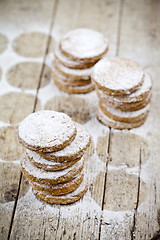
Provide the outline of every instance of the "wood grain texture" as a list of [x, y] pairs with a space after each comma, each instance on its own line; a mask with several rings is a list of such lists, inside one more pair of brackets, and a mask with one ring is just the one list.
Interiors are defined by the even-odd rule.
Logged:
[[[12, 110], [16, 108], [7, 101], [10, 105], [5, 106], [1, 120], [7, 124], [8, 118], [12, 125], [8, 128], [8, 136], [1, 127], [2, 136], [0, 142], [5, 146], [0, 155], [2, 159], [0, 163], [3, 167], [0, 172], [1, 182], [0, 208], [1, 212], [0, 221], [1, 225], [0, 238], [6, 239], [9, 231], [9, 239], [79, 239], [136, 240], [149, 240], [160, 230], [158, 220], [160, 205], [160, 165], [159, 158], [160, 154], [159, 145], [160, 112], [159, 103], [160, 99], [159, 92], [159, 44], [160, 34], [158, 29], [160, 18], [160, 5], [159, 1], [146, 0], [138, 1], [121, 0], [117, 1], [104, 0], [100, 1], [96, 0], [77, 1], [79, 0], [40, 1], [40, 5], [35, 1], [30, 2], [16, 0], [14, 4], [10, 1], [0, 3], [3, 11], [0, 15], [0, 30], [8, 21], [9, 27], [2, 31], [7, 35], [9, 29], [17, 31], [11, 38], [11, 46], [14, 39], [22, 33], [42, 31], [46, 34], [51, 33], [54, 44], [69, 30], [78, 27], [88, 27], [100, 31], [108, 38], [110, 42], [108, 56], [118, 55], [130, 58], [140, 63], [151, 76], [154, 82], [151, 112], [145, 124], [137, 129], [120, 131], [111, 129], [101, 124], [96, 118], [96, 107], [98, 100], [95, 92], [84, 95], [69, 95], [58, 90], [54, 85], [47, 72], [45, 65], [51, 66], [53, 57], [52, 52], [53, 47], [51, 37], [45, 38], [44, 44], [38, 54], [35, 48], [31, 57], [35, 61], [37, 56], [41, 56], [39, 73], [36, 82], [37, 86], [31, 82], [23, 84], [17, 81], [15, 85], [18, 89], [23, 88], [23, 93], [15, 94], [33, 94], [34, 100], [30, 102], [29, 111], [39, 110], [38, 102], [42, 103], [42, 108], [56, 110], [64, 112], [71, 116], [74, 120], [83, 124], [91, 134], [92, 140], [91, 147], [85, 157], [85, 167], [89, 185], [89, 190], [81, 200], [69, 206], [58, 206], [46, 204], [36, 198], [24, 176], [20, 178], [18, 160], [22, 151], [13, 144], [7, 149], [6, 144], [15, 141], [15, 135], [10, 129], [14, 128], [13, 123], [19, 122], [26, 115], [27, 108], [18, 112]], [[4, 16], [4, 11], [12, 13], [7, 20]], [[8, 68], [15, 64], [13, 54], [11, 58], [11, 63]], [[22, 11], [23, 15], [16, 19], [17, 14]], [[2, 72], [7, 72], [2, 63]], [[33, 24], [29, 24], [28, 15]], [[30, 92], [25, 89], [35, 88]], [[37, 37], [33, 42], [39, 41]], [[17, 61], [22, 61], [20, 56]], [[17, 199], [18, 188], [20, 190]], [[3, 76], [0, 83], [4, 81]], [[10, 222], [12, 216], [14, 221]], [[7, 51], [2, 57], [8, 54]], [[13, 204], [16, 198], [16, 205]], [[7, 160], [15, 160], [10, 162]]]
[[[12, 81], [9, 83], [6, 74], [14, 65], [23, 61], [20, 55], [15, 53], [12, 47], [13, 40], [23, 32], [39, 32], [43, 31], [48, 40], [48, 33], [52, 10], [53, 1], [47, 0], [44, 5], [44, 1], [21, 1], [17, 0], [13, 2], [12, 1], [0, 2], [0, 30], [3, 34], [4, 38], [2, 40], [2, 33], [1, 35], [1, 68], [3, 72], [3, 76], [1, 76], [0, 97], [0, 139], [1, 146], [0, 155], [1, 172], [0, 175], [1, 182], [0, 213], [0, 239], [7, 239], [10, 233], [15, 209], [16, 211], [17, 194], [19, 190], [19, 183], [23, 183], [23, 188], [19, 196], [20, 200], [28, 191], [28, 183], [24, 178], [21, 182], [21, 176], [19, 162], [22, 152], [22, 148], [18, 144], [16, 134], [17, 136], [17, 124], [26, 116], [34, 110], [35, 100], [37, 103], [37, 109], [42, 107], [40, 101], [36, 101], [36, 90], [38, 86], [40, 74], [43, 63], [43, 55], [45, 54], [46, 44], [46, 39], [44, 39], [40, 46], [41, 50], [42, 60], [38, 61], [38, 68], [37, 75], [34, 74], [35, 69], [33, 68], [28, 72], [32, 77], [35, 76], [35, 84], [33, 84], [35, 90], [30, 92], [23, 91], [27, 85], [29, 90], [32, 88], [32, 84], [27, 84], [27, 77], [25, 81], [25, 85], [22, 83], [26, 76], [23, 71], [18, 75], [19, 79], [13, 79], [17, 77], [12, 75]], [[26, 51], [27, 51], [27, 45], [23, 44]], [[14, 88], [15, 84], [17, 88]], [[29, 49], [30, 45], [28, 45]], [[27, 58], [23, 60], [27, 60]]]

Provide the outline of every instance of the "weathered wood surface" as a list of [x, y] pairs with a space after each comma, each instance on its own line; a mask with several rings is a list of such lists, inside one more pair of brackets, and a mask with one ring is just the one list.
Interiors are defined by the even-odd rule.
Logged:
[[[158, 224], [158, 217], [160, 205], [160, 164], [159, 160], [160, 152], [159, 147], [160, 113], [159, 102], [160, 98], [159, 93], [160, 87], [158, 79], [159, 75], [159, 44], [160, 34], [158, 30], [160, 19], [160, 1], [131, 1], [127, 0], [113, 1], [105, 0], [101, 1], [95, 0], [77, 1], [69, 0], [49, 1], [41, 1], [38, 6], [37, 1], [14, 1], [15, 5], [10, 1], [0, 3], [0, 10], [4, 14], [0, 15], [0, 34], [2, 29], [3, 36], [0, 35], [0, 41], [6, 49], [7, 41], [4, 35], [8, 35], [9, 43], [7, 50], [0, 49], [2, 56], [0, 87], [0, 105], [1, 136], [0, 141], [5, 148], [0, 154], [2, 167], [0, 204], [1, 214], [0, 222], [1, 226], [0, 239], [24, 239], [124, 239], [148, 240], [152, 238], [160, 228]], [[153, 78], [153, 96], [151, 112], [147, 121], [142, 127], [129, 131], [120, 131], [107, 128], [98, 122], [96, 118], [96, 109], [97, 99], [95, 93], [71, 96], [63, 93], [57, 89], [49, 78], [48, 67], [44, 64], [51, 65], [53, 57], [52, 53], [54, 44], [66, 31], [78, 27], [90, 27], [102, 32], [109, 38], [110, 44], [109, 56], [119, 55], [128, 57], [139, 62]], [[85, 125], [92, 137], [92, 146], [86, 158], [86, 170], [89, 182], [89, 190], [82, 200], [69, 206], [51, 206], [36, 199], [26, 181], [19, 173], [19, 160], [22, 150], [15, 142], [15, 129], [18, 122], [30, 112], [41, 108], [57, 110], [65, 112], [75, 120]], [[24, 110], [19, 104], [20, 94], [28, 95]], [[30, 73], [30, 80], [26, 83], [26, 73]], [[32, 63], [37, 61], [36, 74]], [[11, 58], [11, 62], [6, 66], [7, 58]], [[48, 37], [43, 34], [52, 34], [52, 39]], [[11, 142], [14, 147], [5, 147]], [[22, 10], [19, 18], [14, 17]], [[16, 31], [10, 37], [10, 30]], [[24, 82], [19, 81], [22, 74]], [[34, 47], [40, 45], [39, 51]], [[11, 13], [8, 18], [6, 11]], [[6, 90], [7, 83], [11, 84]], [[28, 15], [32, 21], [30, 25]], [[22, 62], [29, 62], [23, 66]], [[27, 45], [30, 40], [32, 44]], [[32, 95], [33, 101], [29, 96]], [[5, 27], [9, 23], [9, 27]]]

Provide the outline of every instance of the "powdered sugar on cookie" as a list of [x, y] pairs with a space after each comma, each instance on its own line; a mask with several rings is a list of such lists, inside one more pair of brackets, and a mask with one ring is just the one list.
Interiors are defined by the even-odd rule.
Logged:
[[63, 113], [61, 113], [53, 111], [43, 110], [45, 111], [40, 111], [29, 115], [20, 123], [19, 128], [19, 135], [18, 135], [20, 143], [22, 143], [26, 148], [37, 151], [43, 151], [48, 152], [53, 151], [64, 148], [66, 145], [70, 143], [70, 142], [76, 134], [76, 128], [73, 122], [70, 117]]

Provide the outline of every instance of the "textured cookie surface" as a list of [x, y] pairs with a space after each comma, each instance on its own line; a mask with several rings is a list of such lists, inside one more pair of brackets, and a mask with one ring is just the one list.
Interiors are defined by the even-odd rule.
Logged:
[[119, 57], [115, 57], [113, 58], [105, 58], [101, 60], [94, 66], [92, 74], [92, 78], [95, 83], [97, 87], [107, 92], [107, 94], [112, 95], [130, 94], [130, 93], [134, 92], [139, 89], [139, 87], [143, 84], [143, 80], [144, 74], [143, 69], [136, 63], [128, 59]]
[[77, 158], [79, 158], [83, 156], [85, 150], [89, 147], [90, 143], [90, 136], [86, 130], [85, 127], [77, 123], [75, 123], [76, 128], [77, 130], [77, 134], [74, 140], [65, 148], [59, 151], [47, 153], [40, 153], [43, 157], [49, 160], [53, 160], [57, 162], [71, 161]]
[[73, 180], [63, 183], [62, 183], [51, 185], [40, 184], [32, 181], [30, 182], [32, 185], [34, 189], [34, 190], [41, 191], [41, 192], [55, 196], [56, 195], [63, 195], [76, 190], [79, 186], [83, 180], [84, 175], [82, 171], [81, 173], [76, 176]]
[[36, 112], [27, 116], [20, 124], [18, 130], [18, 134], [19, 142], [25, 147], [31, 150], [49, 152], [59, 150], [63, 148], [69, 144], [74, 138], [76, 134], [76, 128], [73, 122], [70, 117], [63, 113], [56, 112], [54, 111], [45, 110], [43, 111]]
[[54, 57], [55, 55], [56, 60], [57, 60], [63, 65], [69, 68], [78, 69], [83, 69], [91, 67], [96, 63], [94, 62], [89, 62], [83, 63], [85, 62], [75, 61], [70, 59], [63, 54], [62, 53], [58, 45], [55, 50]]
[[41, 184], [47, 184], [45, 185], [56, 184], [66, 182], [71, 180], [75, 178], [75, 176], [81, 172], [83, 168], [83, 164], [84, 164], [83, 158], [73, 165], [61, 171], [55, 171], [53, 172], [45, 171], [42, 169], [38, 168], [30, 162], [28, 158], [24, 155], [22, 159], [21, 158], [21, 163], [22, 171], [29, 181], [33, 181], [37, 182]]
[[78, 188], [74, 191], [70, 193], [60, 196], [54, 196], [47, 194], [44, 193], [39, 191], [34, 190], [34, 192], [38, 198], [39, 198], [44, 201], [51, 204], [69, 204], [77, 201], [85, 194], [88, 189], [88, 186], [86, 180], [84, 179]]
[[[116, 96], [114, 99], [113, 96], [109, 96], [105, 94], [102, 90], [98, 89], [96, 89], [97, 94], [101, 102], [103, 102], [106, 106], [119, 109], [119, 110], [126, 111], [135, 111], [143, 108], [148, 104], [150, 103], [151, 99], [151, 92], [141, 101], [137, 101], [133, 102], [131, 101], [124, 103], [119, 100], [117, 100]], [[129, 94], [128, 96], [130, 96]]]
[[47, 160], [39, 155], [39, 154], [34, 151], [28, 150], [26, 150], [26, 152], [27, 156], [32, 163], [37, 167], [42, 169], [46, 171], [57, 171], [65, 169], [71, 166], [76, 163], [76, 162], [80, 160], [80, 158], [75, 159], [71, 161], [66, 162], [68, 161], [61, 162], [63, 163]]
[[59, 80], [54, 79], [54, 82], [57, 87], [61, 90], [68, 93], [73, 94], [81, 94], [91, 92], [93, 89], [94, 91], [94, 84], [92, 82], [86, 85], [82, 86], [70, 86], [66, 84], [59, 79]]
[[100, 108], [101, 107], [98, 107], [97, 112], [97, 116], [100, 121], [105, 125], [110, 126], [108, 127], [112, 127], [116, 129], [130, 129], [135, 128], [140, 126], [145, 122], [146, 118], [146, 117], [139, 121], [131, 123], [128, 123], [116, 121], [108, 117], [104, 114]]
[[108, 47], [108, 40], [104, 38], [104, 36], [100, 33], [96, 31], [90, 29], [82, 28], [78, 28], [80, 29], [76, 29], [69, 32], [64, 36], [60, 42], [60, 47], [63, 54], [69, 57], [74, 60], [86, 61], [91, 60], [100, 59], [101, 56], [107, 51]]
[[71, 79], [67, 77], [66, 77], [60, 73], [52, 66], [52, 68], [51, 73], [54, 81], [54, 79], [57, 81], [61, 81], [61, 82], [65, 84], [63, 85], [74, 86], [84, 86], [91, 83], [91, 80], [89, 79]]
[[53, 65], [56, 70], [60, 72], [60, 73], [66, 77], [67, 77], [74, 80], [83, 80], [81, 79], [86, 80], [84, 79], [89, 80], [91, 79], [92, 66], [91, 68], [81, 69], [72, 69], [64, 66], [57, 61], [55, 59]]
[[130, 121], [130, 123], [139, 121], [145, 118], [148, 114], [150, 108], [150, 104], [149, 104], [145, 107], [139, 110], [135, 111], [122, 111], [118, 109], [112, 108], [111, 108], [100, 102], [100, 107], [104, 114], [110, 118], [116, 121], [124, 122], [129, 123]]

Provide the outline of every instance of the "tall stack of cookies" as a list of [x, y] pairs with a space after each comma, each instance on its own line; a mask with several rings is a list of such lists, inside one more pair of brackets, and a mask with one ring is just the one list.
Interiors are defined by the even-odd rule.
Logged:
[[32, 186], [33, 190], [37, 197], [51, 204], [65, 204], [72, 203], [80, 199], [84, 195], [87, 190], [87, 182], [83, 172], [84, 158], [85, 153], [90, 144], [90, 137], [85, 128], [81, 125], [72, 121], [70, 117], [63, 113], [45, 110], [46, 111], [41, 111], [28, 115], [20, 124], [18, 130], [18, 140], [26, 149], [21, 162], [22, 171]]
[[108, 49], [108, 40], [100, 33], [96, 31], [89, 29], [84, 28], [80, 28], [71, 31], [66, 34], [60, 41], [57, 46], [55, 50], [54, 56], [55, 56], [52, 69], [52, 74], [55, 85], [60, 89], [66, 92], [74, 94], [79, 93], [86, 93], [91, 91], [95, 88], [91, 80], [91, 74], [92, 68], [96, 62], [102, 58], [106, 53]]
[[92, 79], [96, 86], [96, 91], [99, 98], [99, 103], [97, 111], [97, 116], [100, 121], [104, 124], [114, 128], [121, 129], [129, 129], [137, 127], [143, 124], [145, 121], [149, 112], [150, 107], [152, 83], [150, 77], [143, 70], [138, 64], [128, 59], [119, 57], [112, 58], [106, 58], [99, 61], [95, 66], [92, 73]]

